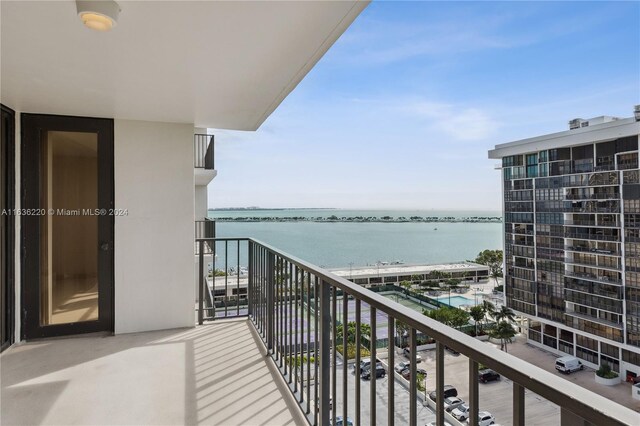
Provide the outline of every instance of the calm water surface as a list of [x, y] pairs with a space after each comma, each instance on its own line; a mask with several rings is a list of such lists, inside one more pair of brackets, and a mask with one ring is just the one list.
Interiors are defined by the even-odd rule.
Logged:
[[[358, 223], [339, 222], [333, 223], [299, 222], [280, 223], [276, 222], [253, 222], [249, 223], [217, 222], [217, 233], [218, 237], [251, 237], [265, 242], [306, 261], [328, 268], [348, 266], [352, 262], [354, 267], [374, 264], [378, 261], [401, 261], [407, 263], [443, 263], [474, 259], [482, 249], [502, 249], [501, 224], [473, 223]], [[297, 216], [324, 217], [335, 215], [339, 217], [360, 216], [447, 216], [459, 217], [482, 216], [500, 216], [500, 212], [458, 211], [447, 211], [317, 210], [253, 210], [249, 211], [209, 211], [209, 217]]]

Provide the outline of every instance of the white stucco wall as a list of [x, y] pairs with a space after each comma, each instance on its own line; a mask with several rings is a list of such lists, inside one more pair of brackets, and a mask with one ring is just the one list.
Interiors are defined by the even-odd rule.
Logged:
[[201, 219], [207, 217], [208, 209], [208, 200], [207, 185], [196, 185], [195, 188], [195, 219]]
[[128, 210], [128, 215], [115, 218], [115, 334], [148, 330], [195, 326], [194, 303], [195, 296], [193, 258], [194, 214], [193, 125], [122, 120], [115, 120], [114, 127], [115, 181], [115, 208]]

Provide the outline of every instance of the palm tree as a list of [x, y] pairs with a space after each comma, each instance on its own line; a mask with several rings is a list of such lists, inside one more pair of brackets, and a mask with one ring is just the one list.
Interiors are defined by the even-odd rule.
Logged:
[[496, 313], [496, 309], [494, 304], [490, 301], [484, 300], [481, 305], [484, 311], [485, 315], [484, 321], [487, 323], [489, 317], [493, 318]]
[[499, 311], [495, 312], [495, 318], [497, 322], [505, 321], [510, 323], [515, 321], [515, 313], [508, 307], [503, 305]]
[[495, 281], [494, 290], [497, 288], [498, 284], [498, 277], [499, 279], [502, 275], [502, 272], [498, 270], [494, 269], [492, 269], [490, 273], [490, 278], [493, 278]]
[[491, 338], [500, 339], [501, 346], [501, 350], [507, 352], [507, 344], [512, 342], [513, 338], [516, 333], [514, 329], [511, 324], [505, 321], [501, 321], [491, 330], [490, 334]]
[[[476, 333], [477, 336], [478, 334], [478, 325], [482, 321], [484, 320], [486, 313], [482, 305], [478, 305], [472, 307], [469, 312], [475, 323]], [[481, 325], [480, 331], [482, 331], [482, 327]]]
[[396, 334], [400, 337], [401, 343], [400, 342], [401, 347], [404, 347], [406, 336], [408, 334], [409, 328], [406, 324], [400, 321], [396, 321]]

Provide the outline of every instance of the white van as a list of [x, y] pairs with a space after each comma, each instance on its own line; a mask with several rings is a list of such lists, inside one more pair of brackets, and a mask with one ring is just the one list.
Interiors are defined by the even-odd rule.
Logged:
[[568, 374], [575, 371], [582, 370], [584, 367], [580, 360], [578, 358], [571, 356], [566, 356], [557, 358], [555, 364], [555, 368], [559, 371]]

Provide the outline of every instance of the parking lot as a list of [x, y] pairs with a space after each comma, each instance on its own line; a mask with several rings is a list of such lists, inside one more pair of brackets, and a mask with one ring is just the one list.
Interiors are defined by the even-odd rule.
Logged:
[[[355, 419], [355, 381], [359, 380], [361, 384], [361, 424], [370, 424], [370, 381], [356, 378], [350, 364], [348, 374], [348, 415], [351, 419]], [[396, 380], [394, 387], [394, 395], [395, 399], [394, 410], [395, 425], [409, 424], [409, 412], [410, 401], [408, 389], [402, 386], [402, 384]], [[388, 381], [393, 379], [394, 375], [388, 374], [383, 378], [376, 379], [376, 424], [386, 424], [388, 416]], [[337, 415], [342, 415], [342, 363], [338, 360], [337, 384], [337, 398], [334, 402], [334, 407]], [[427, 407], [423, 407], [421, 401], [418, 405], [418, 425], [424, 425], [435, 420], [435, 414]]]

